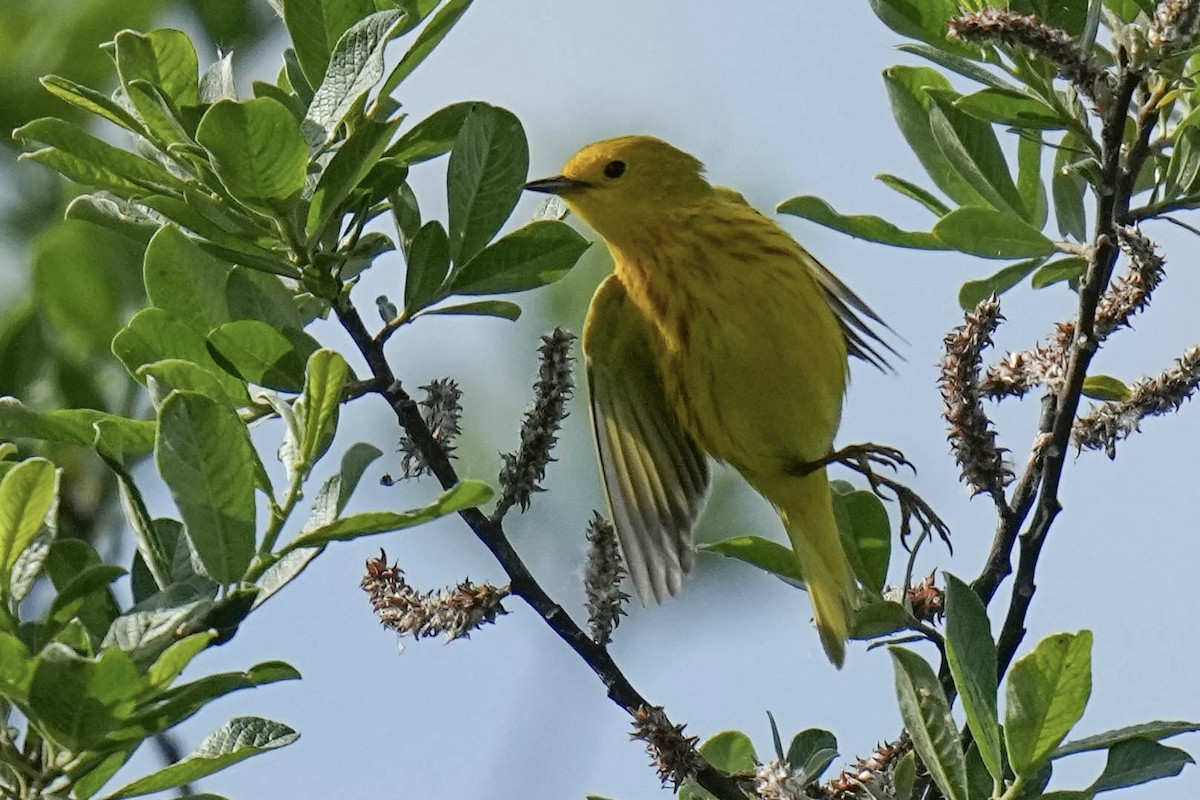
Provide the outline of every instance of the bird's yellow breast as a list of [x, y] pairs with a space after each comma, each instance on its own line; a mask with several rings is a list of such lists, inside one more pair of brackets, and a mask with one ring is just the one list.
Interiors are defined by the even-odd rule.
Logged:
[[828, 453], [838, 426], [847, 375], [846, 345], [838, 321], [810, 270], [808, 254], [780, 227], [748, 206], [716, 197], [707, 202], [666, 215], [619, 245], [610, 244], [616, 260], [616, 271], [631, 299], [656, 334], [652, 342], [654, 357], [670, 402], [684, 426], [704, 451], [748, 473], [770, 475], [794, 469], [796, 464], [817, 459]]

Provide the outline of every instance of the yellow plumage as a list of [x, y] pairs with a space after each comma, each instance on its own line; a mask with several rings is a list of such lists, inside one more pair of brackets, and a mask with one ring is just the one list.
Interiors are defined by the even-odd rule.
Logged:
[[855, 582], [841, 544], [824, 468], [806, 473], [805, 467], [830, 453], [846, 389], [848, 352], [881, 364], [882, 360], [864, 336], [878, 341], [854, 311], [879, 319], [773, 221], [754, 210], [734, 191], [709, 185], [696, 159], [651, 137], [625, 137], [591, 144], [570, 159], [561, 176], [528, 184], [530, 189], [555, 193], [603, 237], [615, 260], [615, 273], [596, 290], [583, 335], [601, 471], [625, 561], [636, 593], [643, 602], [663, 600], [677, 592], [692, 563], [691, 534], [709, 483], [704, 454], [730, 464], [776, 508], [784, 522], [812, 600], [814, 616], [826, 653], [838, 667], [843, 662]]

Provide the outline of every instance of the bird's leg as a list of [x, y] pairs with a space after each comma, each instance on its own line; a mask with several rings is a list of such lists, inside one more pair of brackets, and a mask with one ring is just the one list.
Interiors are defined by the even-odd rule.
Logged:
[[913, 518], [924, 531], [937, 534], [952, 551], [949, 528], [925, 501], [911, 489], [892, 478], [876, 471], [875, 467], [887, 467], [894, 472], [905, 466], [916, 472], [915, 466], [897, 448], [871, 443], [865, 443], [846, 446], [815, 461], [799, 464], [792, 472], [800, 477], [836, 463], [844, 465], [864, 476], [875, 494], [884, 499], [890, 499], [883, 490], [890, 491], [900, 506], [900, 541], [906, 548]]

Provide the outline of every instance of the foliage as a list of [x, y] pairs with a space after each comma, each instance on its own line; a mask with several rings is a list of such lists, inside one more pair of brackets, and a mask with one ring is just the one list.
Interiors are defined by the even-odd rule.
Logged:
[[[459, 481], [423, 508], [343, 514], [364, 468], [382, 453], [371, 445], [355, 444], [343, 453], [340, 471], [314, 491], [307, 483], [337, 432], [341, 405], [379, 387], [355, 377], [341, 354], [322, 346], [304, 329], [330, 312], [348, 316], [355, 278], [382, 256], [398, 248], [409, 264], [403, 309], [388, 321], [387, 334], [427, 313], [515, 316], [520, 311], [509, 301], [455, 303], [459, 296], [510, 294], [542, 286], [565, 275], [586, 247], [584, 240], [561, 221], [541, 220], [497, 238], [526, 180], [527, 147], [521, 125], [510, 112], [479, 102], [457, 103], [414, 125], [388, 96], [446, 34], [470, 2], [390, 4], [282, 3], [292, 41], [276, 83], [256, 82], [254, 98], [235, 98], [231, 60], [222, 57], [202, 71], [191, 38], [178, 30], [122, 31], [105, 47], [119, 84], [112, 97], [85, 82], [53, 74], [42, 79], [45, 89], [74, 108], [72, 118], [44, 117], [24, 123], [13, 135], [28, 147], [27, 157], [95, 190], [77, 197], [38, 249], [39, 305], [88, 360], [117, 357], [129, 383], [149, 398], [110, 412], [105, 382], [77, 406], [40, 411], [11, 396], [0, 401], [0, 435], [23, 446], [4, 445], [0, 471], [0, 633], [3, 709], [26, 720], [22, 743], [7, 727], [0, 749], [0, 776], [6, 796], [95, 796], [145, 739], [163, 733], [230, 691], [300, 677], [280, 661], [178, 684], [177, 678], [197, 654], [234, 636], [244, 617], [297, 576], [331, 542], [403, 529], [489, 501], [494, 491], [481, 481]], [[105, 565], [91, 544], [57, 535], [62, 470], [33, 451], [46, 446], [91, 450], [112, 472], [137, 549], [131, 566]], [[109, 792], [108, 797], [130, 797], [180, 786], [298, 737], [282, 723], [242, 716], [214, 733], [183, 761]], [[406, 179], [410, 165], [447, 155], [448, 222], [424, 221]], [[269, 417], [284, 421], [278, 448], [287, 486], [275, 487], [249, 435], [254, 422]], [[179, 514], [152, 519], [133, 466], [151, 456]], [[129, 147], [115, 146], [78, 123], [91, 115], [124, 133]], [[409, 52], [389, 73], [382, 59], [388, 43], [406, 38]], [[130, 574], [135, 602], [121, 608], [109, 584]], [[307, 491], [314, 498], [298, 532], [283, 536]], [[54, 590], [45, 603], [27, 601], [32, 585], [47, 577]], [[395, 234], [363, 230], [373, 220], [391, 218]], [[9, 359], [23, 363], [37, 344], [24, 341]], [[19, 395], [31, 384], [18, 382], [5, 387]]]

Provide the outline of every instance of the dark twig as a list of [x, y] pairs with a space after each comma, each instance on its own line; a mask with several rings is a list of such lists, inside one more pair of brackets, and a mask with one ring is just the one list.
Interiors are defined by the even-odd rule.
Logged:
[[[1030, 469], [1036, 467], [1036, 500], [1030, 504], [1032, 516], [1027, 529], [1020, 537], [1020, 550], [1010, 605], [998, 638], [998, 673], [1004, 675], [1025, 634], [1025, 621], [1036, 588], [1035, 577], [1038, 561], [1050, 529], [1061, 507], [1058, 496], [1075, 417], [1090, 363], [1098, 349], [1097, 312], [1117, 260], [1120, 229], [1126, 222], [1134, 180], [1148, 151], [1138, 144], [1147, 141], [1156, 118], [1150, 110], [1157, 102], [1153, 93], [1145, 97], [1139, 108], [1135, 145], [1124, 154], [1123, 141], [1127, 111], [1141, 82], [1142, 74], [1130, 68], [1121, 52], [1115, 100], [1105, 111], [1102, 124], [1103, 184], [1109, 191], [1099, 191], [1096, 231], [1089, 265], [1081, 280], [1075, 330], [1063, 383], [1056, 393], [1051, 414], [1044, 414]], [[1025, 515], [1013, 513], [996, 537], [1005, 543], [1014, 542]], [[1009, 560], [1012, 546], [993, 548], [992, 557]], [[996, 568], [990, 558], [983, 574], [995, 574]]]
[[[476, 507], [459, 511], [460, 517], [497, 560], [509, 578], [511, 593], [525, 601], [565, 643], [581, 658], [603, 683], [611, 700], [634, 717], [640, 709], [653, 707], [635, 688], [613, 660], [607, 649], [594, 641], [569, 615], [565, 610], [551, 599], [530, 572], [505, 535], [501, 520], [491, 519]], [[340, 322], [364, 358], [374, 379], [374, 391], [386, 400], [406, 433], [421, 452], [430, 471], [445, 489], [458, 484], [459, 478], [448, 456], [437, 442], [423, 419], [417, 404], [400, 385], [385, 357], [382, 342], [372, 338], [355, 307], [344, 297], [335, 308]], [[701, 760], [696, 762], [694, 780], [721, 800], [744, 800], [745, 794], [737, 781]]]

